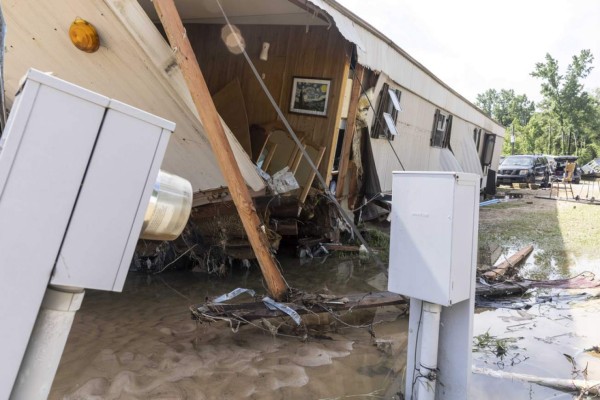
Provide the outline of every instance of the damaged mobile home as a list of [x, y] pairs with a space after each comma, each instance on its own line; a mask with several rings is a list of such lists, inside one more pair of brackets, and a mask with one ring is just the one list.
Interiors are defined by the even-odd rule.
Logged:
[[[340, 241], [340, 230], [344, 229], [334, 209], [320, 207], [321, 193], [332, 191], [348, 211], [360, 209], [364, 218], [376, 216], [385, 210], [367, 207], [391, 194], [392, 170], [431, 170], [471, 172], [482, 176], [482, 187], [494, 179], [505, 130], [378, 31], [332, 0], [247, 0], [177, 0], [177, 6], [216, 107], [222, 119], [234, 155], [262, 219], [266, 223], [271, 244], [276, 248], [282, 236], [294, 237], [310, 251], [311, 244]], [[175, 57], [165, 37], [151, 0], [54, 0], [38, 3], [10, 0], [3, 3], [7, 27], [5, 65], [5, 85], [9, 106], [18, 88], [19, 80], [30, 67], [50, 72], [59, 77], [176, 122], [162, 168], [190, 180], [194, 191], [193, 229], [187, 230], [181, 242], [166, 250], [155, 244], [142, 243], [140, 252], [163, 256], [170, 250], [172, 259], [188, 251], [194, 257], [193, 247], [220, 248], [227, 256], [238, 259], [253, 258], [224, 180]], [[70, 43], [68, 29], [78, 16], [95, 26], [100, 38], [100, 48], [94, 53], [81, 52]], [[224, 265], [217, 259], [212, 260], [210, 255], [201, 259], [215, 271]], [[280, 107], [286, 121], [281, 121], [268, 96]], [[288, 123], [299, 140], [293, 140], [284, 123]], [[226, 26], [224, 15], [228, 16], [233, 26]], [[252, 64], [242, 55], [245, 50]], [[317, 166], [319, 177], [310, 164]], [[263, 92], [262, 82], [270, 93]]]

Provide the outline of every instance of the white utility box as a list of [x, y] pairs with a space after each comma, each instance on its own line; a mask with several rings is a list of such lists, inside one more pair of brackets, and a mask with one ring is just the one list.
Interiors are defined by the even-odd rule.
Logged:
[[474, 174], [454, 172], [394, 172], [393, 181], [388, 291], [397, 293], [421, 300], [445, 306], [449, 306], [467, 299], [471, 296], [473, 260], [476, 254], [475, 248], [478, 218], [479, 176]]
[[24, 354], [47, 286], [51, 285], [121, 291], [144, 220], [144, 216], [174, 123], [165, 120], [38, 71], [30, 70], [12, 108], [0, 144], [0, 278], [0, 352], [3, 360], [0, 364], [0, 398], [8, 398]]

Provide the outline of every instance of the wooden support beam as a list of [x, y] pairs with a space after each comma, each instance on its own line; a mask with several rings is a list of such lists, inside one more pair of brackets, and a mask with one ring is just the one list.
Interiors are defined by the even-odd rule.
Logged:
[[170, 44], [175, 51], [175, 57], [185, 79], [208, 139], [228, 186], [232, 198], [237, 209], [250, 242], [258, 261], [271, 296], [281, 300], [286, 296], [288, 289], [283, 277], [276, 265], [269, 249], [269, 243], [263, 225], [258, 217], [246, 185], [227, 138], [191, 45], [186, 35], [184, 27], [173, 0], [155, 0], [153, 2]]
[[356, 124], [357, 107], [361, 92], [361, 86], [364, 74], [364, 70], [363, 66], [357, 63], [355, 67], [347, 120], [339, 163], [336, 193], [336, 197], [339, 198], [343, 197], [345, 180], [349, 164], [352, 141]]

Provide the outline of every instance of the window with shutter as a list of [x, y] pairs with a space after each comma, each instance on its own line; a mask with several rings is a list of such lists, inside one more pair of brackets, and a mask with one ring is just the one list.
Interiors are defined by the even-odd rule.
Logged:
[[396, 126], [398, 113], [401, 109], [400, 105], [401, 91], [390, 88], [388, 84], [384, 84], [381, 91], [375, 116], [371, 132], [371, 137], [376, 138], [386, 138], [392, 140], [398, 134]]
[[434, 116], [431, 138], [430, 139], [430, 145], [433, 147], [448, 148], [450, 143], [452, 123], [453, 116], [444, 114], [438, 109], [436, 109]]

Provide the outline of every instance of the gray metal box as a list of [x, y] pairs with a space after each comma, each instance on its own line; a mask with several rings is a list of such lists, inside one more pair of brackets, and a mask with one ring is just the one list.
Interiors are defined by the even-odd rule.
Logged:
[[475, 266], [478, 223], [479, 175], [454, 172], [394, 172], [393, 181], [389, 273], [388, 290], [421, 300], [446, 306], [468, 299], [472, 293], [471, 271]]
[[24, 85], [14, 102], [0, 145], [0, 283], [0, 352], [2, 356], [0, 380], [0, 398], [8, 398], [26, 348], [45, 290], [49, 283], [86, 288], [121, 290], [141, 227], [145, 210], [174, 124], [41, 72], [30, 69]]

